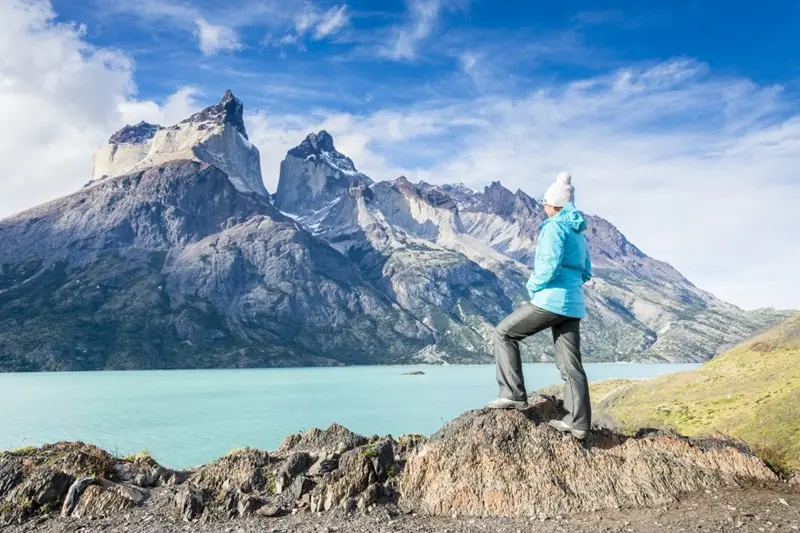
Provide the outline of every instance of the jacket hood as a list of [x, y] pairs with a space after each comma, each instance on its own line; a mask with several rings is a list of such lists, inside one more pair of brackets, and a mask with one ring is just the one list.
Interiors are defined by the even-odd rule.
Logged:
[[576, 208], [572, 202], [566, 204], [556, 216], [550, 219], [547, 219], [542, 225], [552, 222], [557, 223], [575, 232], [580, 233], [584, 232], [587, 228], [587, 224], [586, 220], [580, 212]]

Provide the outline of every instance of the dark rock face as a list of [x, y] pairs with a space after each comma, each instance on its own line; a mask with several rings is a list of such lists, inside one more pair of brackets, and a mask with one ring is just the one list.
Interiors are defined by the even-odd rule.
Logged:
[[373, 181], [357, 171], [351, 159], [336, 150], [331, 136], [324, 130], [316, 134], [311, 134], [297, 147], [289, 151], [285, 160], [281, 163], [280, 178], [275, 198], [275, 204], [281, 211], [299, 215], [307, 214], [324, 208], [344, 195], [354, 186], [368, 187]]
[[135, 125], [127, 125], [113, 135], [109, 138], [109, 143], [120, 144], [143, 144], [152, 139], [161, 126], [142, 121]]
[[243, 113], [244, 107], [242, 102], [231, 93], [228, 89], [219, 104], [207, 108], [193, 115], [183, 122], [201, 122], [226, 123], [231, 125], [247, 139], [248, 138], [243, 118]]

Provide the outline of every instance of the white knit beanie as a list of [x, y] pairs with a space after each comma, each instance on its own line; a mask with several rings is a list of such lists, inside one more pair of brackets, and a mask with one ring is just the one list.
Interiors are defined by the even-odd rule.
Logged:
[[562, 172], [558, 174], [554, 183], [550, 185], [544, 195], [544, 202], [554, 207], [564, 207], [566, 204], [574, 201], [574, 187], [571, 183], [571, 175], [567, 172]]

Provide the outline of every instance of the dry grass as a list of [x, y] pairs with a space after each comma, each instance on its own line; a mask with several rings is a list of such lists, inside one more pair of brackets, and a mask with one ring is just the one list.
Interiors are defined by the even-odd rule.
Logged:
[[759, 456], [776, 469], [800, 470], [800, 316], [795, 316], [765, 333], [714, 359], [694, 371], [639, 381], [619, 380], [591, 385], [597, 411], [610, 415], [623, 430], [633, 430], [642, 427], [671, 427], [686, 435], [694, 436], [724, 433], [745, 441]]

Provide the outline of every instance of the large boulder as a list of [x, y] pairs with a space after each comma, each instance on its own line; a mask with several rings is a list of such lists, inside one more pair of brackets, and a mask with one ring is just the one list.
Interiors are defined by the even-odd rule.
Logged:
[[652, 506], [674, 501], [681, 493], [735, 486], [752, 481], [775, 481], [776, 475], [740, 442], [725, 438], [696, 440], [657, 431], [644, 431], [632, 438], [603, 429], [596, 430], [582, 442], [566, 437], [544, 423], [561, 409], [549, 399], [541, 401], [526, 411], [473, 411], [459, 417], [421, 445], [407, 461], [400, 483], [403, 506], [436, 515], [548, 517], [602, 509]]
[[212, 493], [223, 492], [231, 490], [247, 493], [265, 490], [270, 483], [271, 479], [268, 470], [270, 463], [269, 454], [265, 451], [249, 448], [234, 451], [214, 462], [201, 467], [190, 476], [189, 482]]
[[341, 458], [338, 469], [323, 476], [319, 484], [312, 493], [310, 498], [311, 510], [315, 512], [328, 511], [337, 507], [344, 507], [352, 500], [354, 505], [356, 497], [366, 490], [375, 479], [375, 475], [371, 461], [366, 455], [364, 450], [356, 449], [345, 453]]
[[95, 484], [90, 485], [84, 489], [71, 515], [77, 518], [100, 518], [113, 515], [137, 505], [141, 505], [146, 499], [148, 495], [144, 489], [131, 485], [118, 484], [104, 480], [97, 480]]

